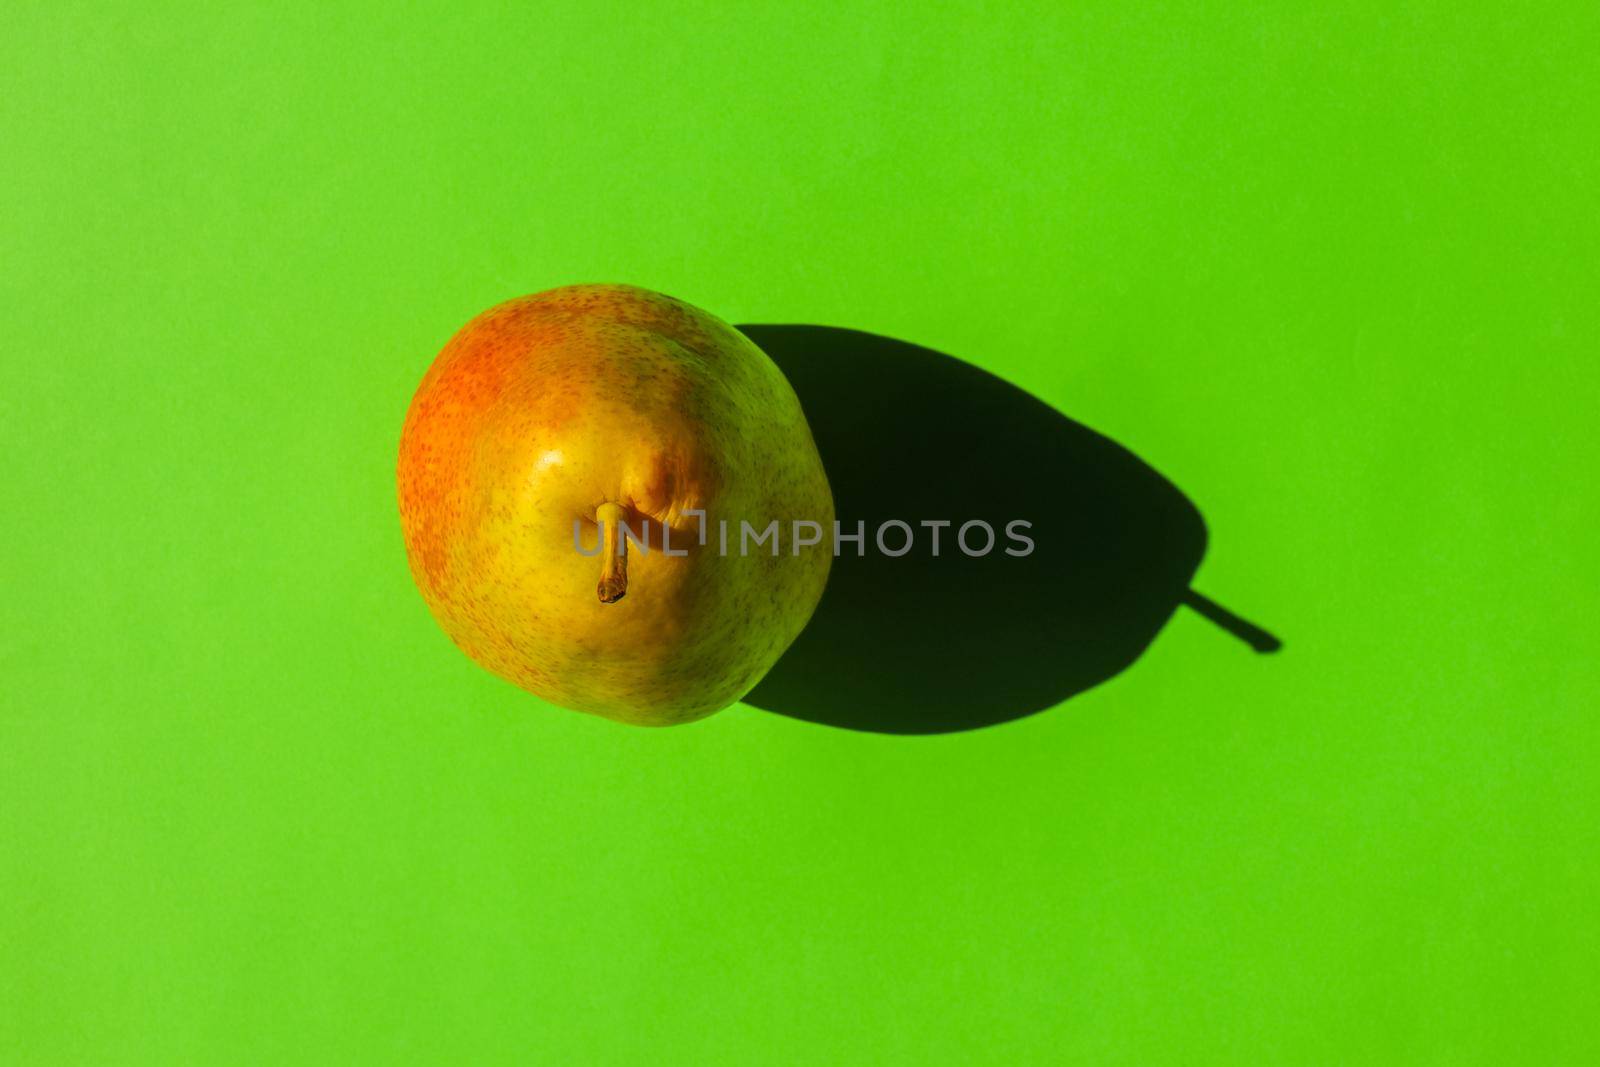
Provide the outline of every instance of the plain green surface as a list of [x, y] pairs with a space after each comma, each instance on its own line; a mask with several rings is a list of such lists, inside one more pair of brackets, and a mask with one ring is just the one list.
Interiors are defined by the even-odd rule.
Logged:
[[[0, 1059], [8, 1063], [1094, 1064], [1575, 1064], [1600, 1058], [1600, 853], [1596, 641], [1600, 315], [1600, 9], [1593, 5], [1117, 3], [1091, 5], [412, 5], [10, 5], [0, 39], [0, 578]], [[403, 562], [392, 483], [397, 432], [413, 387], [448, 335], [492, 302], [559, 284], [601, 279], [657, 287], [736, 321], [804, 321], [883, 332], [979, 362], [1134, 449], [1196, 500], [1213, 534], [1196, 586], [1281, 635], [1285, 651], [1262, 658], [1185, 612], [1127, 674], [1053, 711], [988, 731], [934, 738], [859, 736], [739, 707], [693, 727], [645, 732], [549, 708], [470, 664], [430, 621]]]

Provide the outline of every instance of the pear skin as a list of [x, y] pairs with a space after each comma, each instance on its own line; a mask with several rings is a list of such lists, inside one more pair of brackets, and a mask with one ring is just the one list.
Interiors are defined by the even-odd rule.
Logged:
[[[799, 634], [821, 598], [832, 559], [833, 499], [809, 426], [787, 379], [762, 351], [726, 322], [674, 298], [624, 285], [578, 285], [508, 301], [476, 317], [449, 341], [423, 378], [404, 421], [398, 461], [399, 514], [411, 572], [432, 615], [452, 640], [481, 666], [556, 705], [636, 725], [668, 725], [693, 721], [734, 703], [755, 685]], [[795, 547], [794, 522], [816, 523], [824, 534], [818, 544]], [[777, 537], [754, 541], [775, 521]]]

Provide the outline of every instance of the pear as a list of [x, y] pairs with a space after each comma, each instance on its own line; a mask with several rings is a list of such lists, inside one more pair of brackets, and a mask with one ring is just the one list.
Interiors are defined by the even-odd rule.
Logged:
[[694, 721], [737, 701], [760, 680], [803, 629], [822, 595], [832, 561], [833, 499], [812, 435], [795, 393], [778, 367], [742, 334], [713, 315], [671, 297], [625, 285], [576, 285], [511, 300], [475, 317], [448, 342], [425, 375], [410, 405], [401, 435], [397, 476], [402, 532], [413, 577], [438, 625], [476, 663], [553, 704], [635, 725], [667, 725]]

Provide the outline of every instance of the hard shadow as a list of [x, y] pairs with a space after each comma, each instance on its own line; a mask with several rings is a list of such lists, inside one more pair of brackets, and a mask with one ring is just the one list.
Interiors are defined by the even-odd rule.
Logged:
[[[1277, 648], [1276, 639], [1188, 590], [1206, 548], [1207, 530], [1198, 510], [1175, 486], [1127, 450], [989, 373], [939, 352], [877, 335], [813, 325], [745, 325], [738, 328], [773, 358], [793, 384], [810, 423], [847, 533], [864, 521], [867, 540], [864, 556], [845, 544], [811, 624], [744, 702], [789, 717], [850, 729], [898, 734], [944, 733], [998, 724], [1042, 711], [1114, 676], [1138, 659], [1181, 602], [1192, 606], [1265, 652]], [[915, 534], [912, 551], [896, 558], [880, 551], [873, 534], [889, 519], [908, 523]], [[957, 541], [958, 528], [976, 519], [988, 523], [996, 538], [987, 554], [967, 555]], [[1015, 530], [1033, 541], [1031, 553], [1005, 532], [1015, 519], [1032, 524]], [[970, 527], [966, 547], [977, 552], [987, 540], [981, 527]], [[889, 527], [883, 543], [899, 552], [906, 532]], [[928, 520], [944, 520], [936, 556]]]

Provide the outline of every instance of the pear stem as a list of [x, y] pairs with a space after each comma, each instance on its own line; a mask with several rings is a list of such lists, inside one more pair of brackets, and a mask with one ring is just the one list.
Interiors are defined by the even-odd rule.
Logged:
[[597, 590], [599, 601], [608, 604], [613, 603], [625, 597], [627, 586], [627, 540], [620, 535], [625, 512], [621, 506], [612, 502], [604, 502], [595, 510], [602, 538], [602, 570]]

